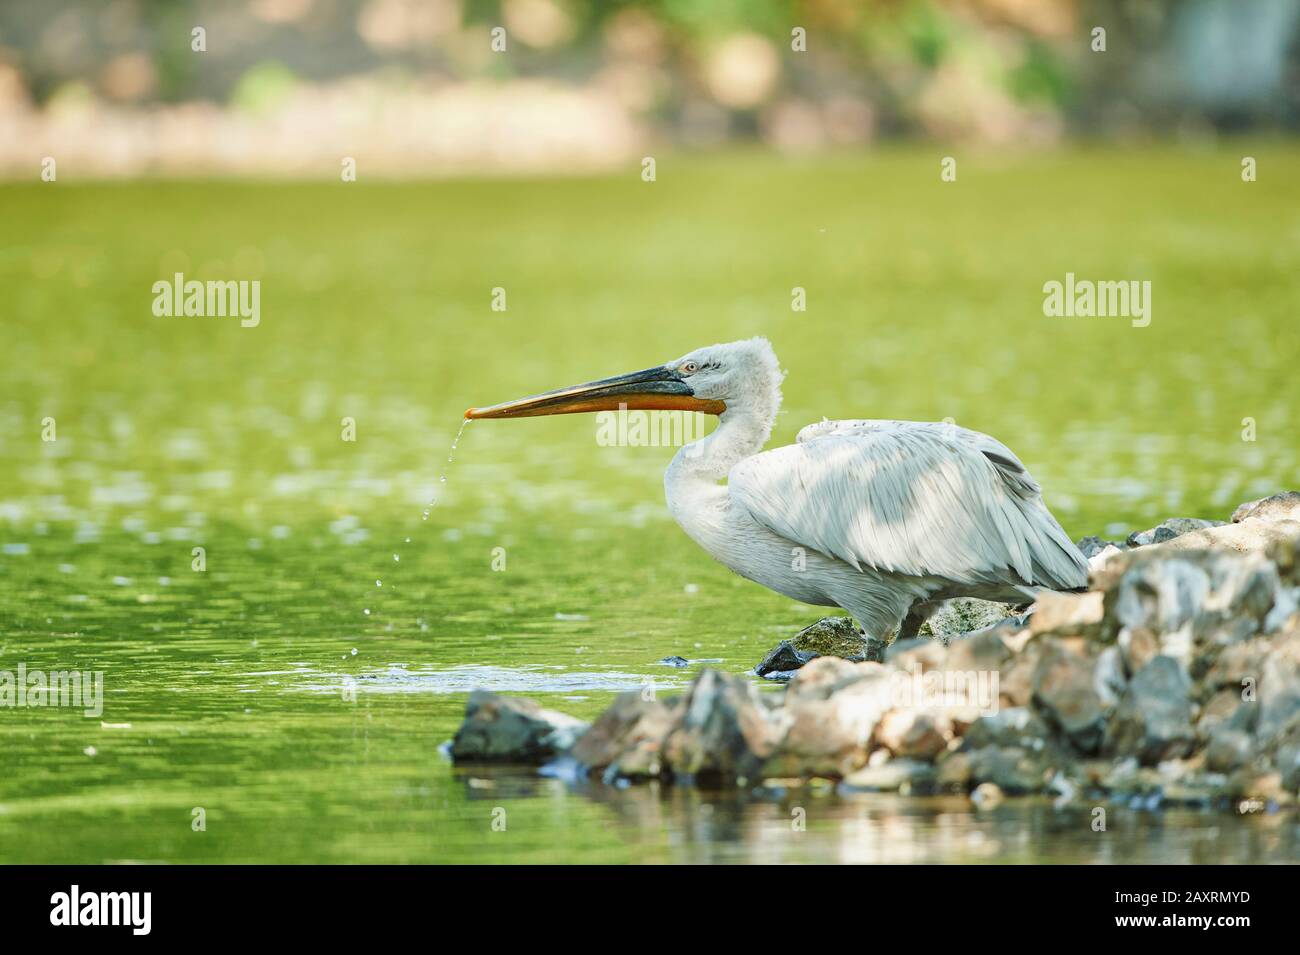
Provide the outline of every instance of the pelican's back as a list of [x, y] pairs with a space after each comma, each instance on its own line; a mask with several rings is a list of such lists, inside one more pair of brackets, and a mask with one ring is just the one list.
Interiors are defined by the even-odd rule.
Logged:
[[959, 586], [1000, 584], [1069, 590], [1087, 585], [1087, 562], [1042, 502], [1040, 488], [1014, 453], [990, 436], [948, 424], [898, 421], [848, 420], [821, 422], [801, 430], [796, 444], [752, 456], [732, 468], [728, 481], [731, 497], [757, 521], [783, 537], [854, 566], [910, 576], [941, 578]]

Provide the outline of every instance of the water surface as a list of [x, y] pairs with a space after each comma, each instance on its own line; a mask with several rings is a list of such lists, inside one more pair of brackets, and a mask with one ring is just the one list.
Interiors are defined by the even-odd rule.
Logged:
[[[1300, 183], [1281, 174], [1242, 184], [1238, 156], [1248, 148], [1263, 170], [1296, 167], [1296, 153], [1257, 143], [1210, 152], [1143, 151], [964, 159], [959, 183], [940, 184], [937, 158], [921, 151], [793, 164], [742, 155], [661, 163], [661, 177], [406, 183], [199, 183], [2, 185], [0, 227], [0, 669], [104, 670], [106, 699], [100, 718], [58, 708], [0, 710], [0, 860], [73, 861], [1236, 861], [1296, 857], [1291, 817], [1114, 810], [1108, 834], [1093, 833], [1083, 814], [1028, 802], [977, 813], [966, 801], [836, 795], [823, 789], [725, 796], [674, 789], [574, 789], [562, 781], [455, 772], [440, 752], [475, 685], [528, 694], [584, 718], [648, 677], [669, 693], [696, 672], [655, 665], [672, 654], [742, 673], [779, 639], [820, 616], [713, 565], [667, 518], [660, 479], [672, 449], [602, 447], [589, 417], [475, 423], [445, 465], [463, 408], [667, 360], [703, 343], [767, 334], [789, 372], [776, 442], [823, 416], [953, 419], [1008, 442], [1045, 486], [1048, 503], [1073, 535], [1140, 529], [1168, 515], [1223, 517], [1237, 502], [1297, 483], [1295, 275], [1300, 274]], [[151, 284], [173, 274], [262, 280], [262, 321], [153, 317]], [[1153, 281], [1153, 323], [1043, 317], [1041, 286], [1065, 276]], [[792, 287], [807, 289], [808, 311], [790, 311]], [[507, 289], [508, 311], [490, 310], [494, 287]], [[44, 418], [54, 418], [57, 441], [41, 441]], [[506, 832], [493, 831], [494, 809], [506, 809]]]

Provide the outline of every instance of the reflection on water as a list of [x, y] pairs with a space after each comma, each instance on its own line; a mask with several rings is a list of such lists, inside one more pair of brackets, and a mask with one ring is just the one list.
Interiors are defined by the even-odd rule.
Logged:
[[1094, 831], [1092, 805], [1059, 809], [1040, 799], [1011, 800], [989, 810], [977, 810], [961, 796], [924, 798], [868, 793], [841, 793], [831, 785], [748, 791], [705, 791], [657, 783], [619, 787], [587, 782], [567, 783], [507, 770], [456, 770], [467, 801], [494, 803], [579, 797], [607, 811], [612, 830], [625, 845], [636, 846], [651, 860], [692, 863], [1038, 863], [1047, 862], [1189, 864], [1293, 862], [1300, 857], [1300, 823], [1288, 815], [1243, 817], [1187, 810], [1152, 813], [1107, 806], [1107, 831]]

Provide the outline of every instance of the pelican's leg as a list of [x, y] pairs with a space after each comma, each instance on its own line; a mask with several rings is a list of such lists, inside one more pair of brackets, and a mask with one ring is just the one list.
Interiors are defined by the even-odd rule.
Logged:
[[892, 644], [904, 618], [912, 604], [912, 598], [899, 592], [895, 587], [860, 585], [849, 593], [831, 593], [838, 605], [850, 612], [870, 642], [874, 641], [883, 647]]
[[917, 637], [920, 627], [941, 605], [943, 601], [917, 601], [911, 605], [901, 623], [898, 634], [897, 640], [908, 640]]

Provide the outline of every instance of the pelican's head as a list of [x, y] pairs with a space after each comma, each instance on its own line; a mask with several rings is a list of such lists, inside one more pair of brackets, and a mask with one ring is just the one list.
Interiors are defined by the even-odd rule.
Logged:
[[641, 371], [573, 386], [487, 407], [467, 409], [465, 418], [509, 418], [613, 410], [686, 410], [721, 415], [730, 410], [751, 410], [766, 418], [774, 417], [780, 402], [781, 371], [769, 341], [760, 337], [747, 340], [702, 347], [670, 362]]

